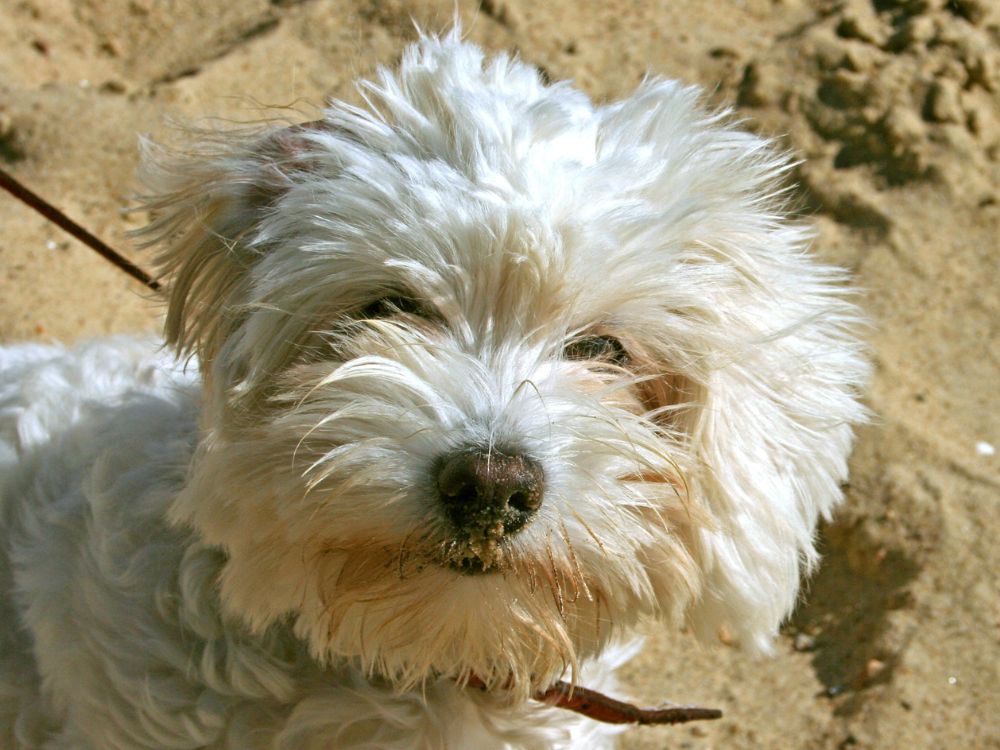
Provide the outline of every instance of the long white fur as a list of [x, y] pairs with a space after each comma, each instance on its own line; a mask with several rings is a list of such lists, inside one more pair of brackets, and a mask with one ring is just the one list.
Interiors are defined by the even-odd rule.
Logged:
[[[615, 729], [527, 700], [561, 675], [611, 690], [629, 632], [646, 618], [689, 627], [709, 640], [724, 626], [748, 649], [765, 652], [815, 561], [814, 528], [839, 502], [867, 367], [843, 273], [811, 258], [808, 229], [785, 218], [782, 194], [789, 161], [764, 140], [701, 108], [697, 89], [652, 78], [622, 102], [598, 106], [567, 84], [544, 85], [533, 68], [505, 56], [489, 59], [454, 33], [409, 47], [398, 69], [361, 86], [368, 108], [336, 104], [311, 128], [209, 137], [179, 156], [148, 146], [149, 241], [161, 244], [160, 269], [171, 285], [166, 340], [188, 361], [185, 368], [154, 343], [119, 339], [68, 349], [25, 345], [0, 350], [0, 626], [0, 747], [109, 750], [148, 748], [610, 748]], [[444, 564], [450, 531], [436, 503], [431, 469], [441, 455], [470, 444], [516, 448], [545, 469], [545, 498], [538, 516], [505, 547], [497, 573], [460, 575]], [[595, 333], [619, 337], [633, 358], [623, 368], [566, 358], [566, 342]], [[359, 320], [356, 311], [388, 293], [412, 296], [430, 315]], [[473, 673], [490, 687], [484, 694], [459, 685]]]

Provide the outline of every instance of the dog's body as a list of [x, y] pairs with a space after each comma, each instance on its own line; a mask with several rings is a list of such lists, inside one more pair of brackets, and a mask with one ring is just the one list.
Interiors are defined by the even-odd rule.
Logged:
[[6, 749], [561, 747], [608, 747], [616, 730], [529, 699], [562, 675], [609, 690], [631, 628], [646, 618], [687, 625], [706, 638], [724, 627], [746, 647], [765, 651], [814, 557], [813, 528], [838, 502], [867, 367], [854, 333], [859, 317], [839, 286], [841, 275], [807, 256], [808, 232], [784, 220], [775, 194], [788, 162], [762, 141], [699, 109], [695, 90], [651, 80], [624, 102], [599, 108], [565, 85], [544, 86], [531, 68], [502, 57], [489, 62], [454, 35], [412, 47], [399, 70], [364, 89], [372, 111], [335, 107], [321, 122], [250, 137], [215, 137], [202, 151], [150, 166], [151, 240], [163, 243], [160, 269], [170, 283], [167, 342], [201, 362], [183, 368], [150, 343], [116, 340], [75, 349], [15, 346], [0, 353], [1, 570], [0, 741]]
[[[67, 750], [206, 748], [233, 750], [329, 750], [336, 748], [541, 748], [568, 744], [583, 748], [604, 748], [616, 729], [532, 701], [512, 708], [508, 702], [442, 677], [402, 694], [346, 665], [319, 667], [289, 628], [280, 624], [253, 636], [220, 613], [216, 585], [223, 561], [220, 552], [166, 521], [169, 505], [182, 488], [196, 442], [199, 391], [196, 371], [184, 371], [153, 342], [118, 339], [84, 345], [70, 351], [44, 345], [0, 349], [0, 423], [5, 447], [19, 445], [19, 454], [3, 453], [5, 554], [2, 584], [6, 593], [16, 589], [8, 571], [15, 570], [17, 596], [0, 600], [0, 749]], [[587, 669], [587, 686], [608, 688], [623, 651], [609, 653], [605, 667]]]

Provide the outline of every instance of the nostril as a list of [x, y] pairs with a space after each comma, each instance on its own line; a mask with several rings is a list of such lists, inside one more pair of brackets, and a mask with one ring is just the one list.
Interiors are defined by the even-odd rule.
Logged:
[[438, 474], [438, 488], [441, 498], [447, 505], [461, 507], [476, 504], [479, 499], [481, 483], [475, 472], [475, 465], [469, 456], [460, 455], [449, 459], [444, 462]]
[[454, 502], [465, 503], [475, 501], [478, 495], [477, 484], [473, 479], [458, 472], [452, 471], [450, 472], [443, 472], [438, 485], [441, 497]]
[[540, 506], [540, 493], [536, 490], [519, 490], [510, 495], [507, 502], [508, 506], [513, 509], [523, 513], [528, 513], [536, 511]]

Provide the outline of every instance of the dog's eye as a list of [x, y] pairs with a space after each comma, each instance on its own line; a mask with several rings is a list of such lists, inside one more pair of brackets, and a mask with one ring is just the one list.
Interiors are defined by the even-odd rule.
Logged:
[[360, 317], [366, 319], [382, 319], [404, 314], [423, 316], [425, 312], [421, 305], [415, 300], [403, 295], [391, 295], [373, 301], [360, 310]]
[[595, 335], [578, 338], [572, 341], [565, 346], [563, 353], [567, 359], [576, 360], [598, 360], [620, 366], [624, 366], [629, 360], [629, 355], [620, 341], [613, 336], [601, 335]]

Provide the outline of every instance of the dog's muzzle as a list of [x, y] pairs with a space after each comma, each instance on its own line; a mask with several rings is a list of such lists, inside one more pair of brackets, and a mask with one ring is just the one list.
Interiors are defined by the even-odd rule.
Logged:
[[540, 465], [528, 456], [478, 448], [473, 448], [452, 453], [442, 457], [437, 467], [436, 481], [439, 498], [445, 514], [459, 533], [469, 538], [497, 541], [518, 531], [524, 527], [541, 506], [543, 498], [543, 473]]

